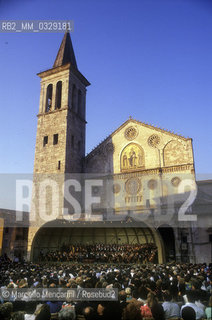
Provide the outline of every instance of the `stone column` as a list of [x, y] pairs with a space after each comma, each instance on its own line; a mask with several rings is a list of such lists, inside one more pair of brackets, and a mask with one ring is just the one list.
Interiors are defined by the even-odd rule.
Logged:
[[33, 251], [32, 245], [34, 238], [39, 228], [40, 227], [29, 227], [28, 238], [27, 253], [27, 261], [31, 261], [32, 259], [32, 252], [33, 254], [32, 249]]

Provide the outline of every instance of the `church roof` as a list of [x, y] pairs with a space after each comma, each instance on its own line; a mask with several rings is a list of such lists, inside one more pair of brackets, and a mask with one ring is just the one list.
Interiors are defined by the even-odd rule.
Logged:
[[75, 69], [77, 69], [77, 65], [75, 56], [73, 48], [71, 39], [70, 34], [67, 30], [66, 33], [65, 33], [62, 41], [54, 63], [53, 68], [58, 67], [59, 67], [68, 63], [72, 63], [71, 64]]
[[175, 133], [171, 131], [154, 126], [150, 124], [145, 123], [134, 119], [131, 118], [133, 117], [128, 117], [130, 118], [126, 121], [114, 131], [110, 134], [102, 141], [95, 147], [91, 150], [91, 152], [86, 155], [86, 158], [88, 158], [91, 156], [92, 156], [96, 149], [97, 149], [110, 138], [114, 136], [117, 132], [130, 123], [133, 123], [142, 125], [142, 126], [150, 128], [163, 133], [166, 133], [176, 138], [177, 137], [183, 140], [189, 140], [192, 138], [187, 138], [181, 135]]

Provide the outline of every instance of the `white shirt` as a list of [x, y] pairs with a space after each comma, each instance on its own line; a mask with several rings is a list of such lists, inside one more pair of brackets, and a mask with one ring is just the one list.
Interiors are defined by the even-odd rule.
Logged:
[[163, 308], [165, 313], [165, 319], [175, 318], [180, 317], [180, 308], [177, 303], [171, 302], [164, 302], [162, 305]]
[[33, 314], [25, 314], [24, 317], [25, 320], [34, 320], [35, 319], [35, 315]]

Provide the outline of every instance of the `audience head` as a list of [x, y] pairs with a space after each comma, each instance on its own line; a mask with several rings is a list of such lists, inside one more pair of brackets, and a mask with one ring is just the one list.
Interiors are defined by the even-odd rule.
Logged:
[[14, 312], [11, 319], [14, 320], [24, 320], [24, 312], [22, 311], [16, 311], [18, 312]]
[[182, 316], [183, 320], [195, 320], [196, 318], [196, 314], [193, 308], [192, 308], [188, 306], [186, 307], [184, 307], [182, 311]]
[[125, 291], [126, 290], [121, 290], [119, 293], [119, 301], [122, 302], [126, 302], [126, 299], [127, 295]]
[[169, 291], [167, 290], [166, 289], [163, 293], [163, 300], [166, 301], [170, 302], [172, 299], [172, 297]]
[[35, 314], [35, 320], [49, 320], [51, 319], [51, 315], [49, 306], [46, 304], [41, 304], [43, 305], [38, 305], [34, 314]]
[[67, 307], [63, 308], [63, 309], [59, 311], [58, 315], [58, 319], [61, 320], [75, 320], [76, 316], [75, 311], [73, 307]]
[[150, 308], [152, 308], [153, 304], [158, 302], [158, 301], [156, 297], [153, 293], [149, 292], [151, 293], [148, 293], [147, 298], [147, 303]]
[[11, 302], [7, 302], [1, 305], [0, 306], [0, 319], [3, 320], [8, 320], [10, 319], [13, 308], [13, 306]]
[[82, 314], [83, 312], [83, 314], [85, 318], [85, 320], [91, 320], [95, 318], [95, 312], [93, 307], [89, 306], [85, 308], [84, 307]]
[[194, 303], [196, 299], [196, 291], [192, 290], [191, 290], [187, 292], [187, 298], [189, 302]]
[[142, 320], [142, 314], [141, 316], [140, 306], [133, 301], [129, 302], [128, 302], [126, 307], [124, 308], [123, 313], [123, 320]]

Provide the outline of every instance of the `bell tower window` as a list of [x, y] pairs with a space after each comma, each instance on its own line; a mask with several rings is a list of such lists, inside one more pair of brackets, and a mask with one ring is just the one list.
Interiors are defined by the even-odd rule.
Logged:
[[46, 95], [46, 107], [45, 111], [47, 112], [51, 111], [52, 105], [52, 97], [53, 85], [51, 84], [49, 84], [47, 88]]
[[45, 147], [48, 143], [48, 136], [44, 136], [43, 141], [43, 147]]
[[74, 135], [72, 135], [71, 138], [71, 147], [74, 148]]
[[53, 145], [59, 144], [58, 143], [58, 134], [54, 134], [53, 137]]
[[81, 90], [79, 90], [78, 93], [78, 114], [81, 115], [82, 113], [82, 108], [81, 103], [82, 105], [82, 97]]
[[76, 107], [77, 109], [76, 103], [76, 99], [77, 91], [76, 93], [77, 90], [75, 85], [73, 85], [72, 90], [72, 108], [76, 113]]
[[62, 90], [62, 81], [58, 81], [56, 87], [56, 98], [55, 109], [59, 109], [61, 108], [61, 104]]

